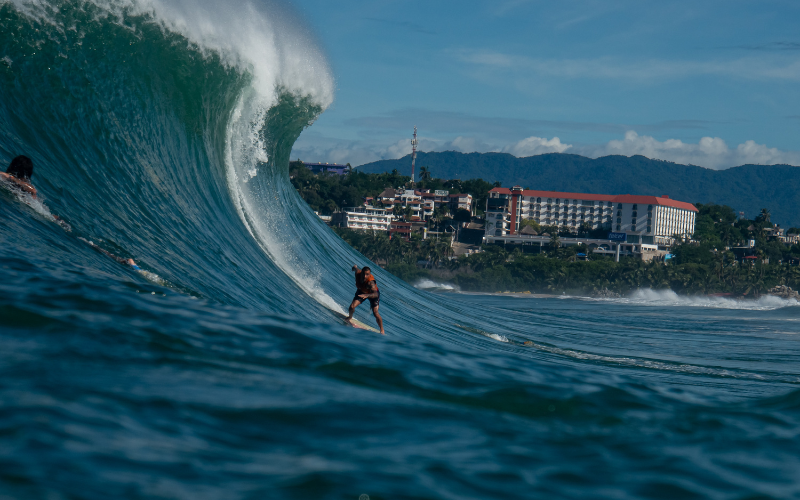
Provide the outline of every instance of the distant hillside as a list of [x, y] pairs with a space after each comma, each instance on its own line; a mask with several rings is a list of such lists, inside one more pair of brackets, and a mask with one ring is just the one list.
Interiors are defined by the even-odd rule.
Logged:
[[[547, 154], [522, 158], [503, 153], [465, 153], [449, 152], [418, 153], [417, 167], [428, 166], [433, 177], [466, 179], [479, 178], [492, 182], [499, 181], [505, 187], [519, 185], [530, 189], [609, 194], [667, 195], [674, 199], [695, 203], [715, 203], [728, 205], [752, 218], [764, 207], [770, 209], [773, 221], [785, 227], [800, 227], [800, 168], [786, 165], [765, 166], [759, 165], [746, 165], [718, 171], [700, 167], [683, 165], [642, 157], [610, 156], [594, 159], [568, 154]], [[363, 165], [357, 170], [370, 173], [389, 172], [396, 168], [401, 174], [410, 175], [410, 155], [397, 160], [383, 160]]]

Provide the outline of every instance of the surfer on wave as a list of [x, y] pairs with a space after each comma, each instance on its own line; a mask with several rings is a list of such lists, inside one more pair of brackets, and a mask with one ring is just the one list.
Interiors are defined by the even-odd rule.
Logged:
[[37, 191], [30, 182], [33, 172], [33, 164], [31, 159], [25, 156], [21, 155], [14, 158], [11, 162], [6, 172], [0, 172], [0, 178], [8, 182], [13, 187], [26, 193], [30, 194], [33, 199], [37, 198]]
[[[32, 200], [38, 200], [37, 189], [31, 184], [31, 178], [33, 174], [33, 161], [25, 155], [21, 155], [14, 158], [5, 172], [0, 172], [0, 180], [4, 181], [10, 188], [23, 194], [28, 194]], [[40, 212], [45, 211], [45, 215], [49, 216], [66, 231], [71, 231], [71, 226], [58, 216], [50, 212], [42, 203], [38, 203], [42, 207], [36, 211]], [[25, 202], [29, 205], [32, 203]]]
[[385, 334], [382, 319], [379, 313], [380, 291], [378, 290], [377, 283], [368, 266], [360, 269], [355, 265], [351, 268], [355, 273], [355, 277], [357, 290], [349, 309], [349, 313], [346, 319], [348, 322], [352, 320], [355, 308], [365, 300], [369, 300], [370, 306], [378, 324], [381, 334]]
[[79, 236], [79, 239], [89, 244], [92, 248], [116, 261], [122, 265], [131, 267], [133, 270], [137, 271], [142, 272], [142, 270], [135, 262], [132, 258], [126, 258], [117, 256], [106, 250], [102, 248], [93, 242], [85, 239]]

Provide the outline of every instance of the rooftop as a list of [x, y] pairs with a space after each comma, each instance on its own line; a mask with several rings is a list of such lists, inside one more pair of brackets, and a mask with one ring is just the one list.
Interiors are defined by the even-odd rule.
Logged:
[[[532, 197], [540, 197], [560, 199], [573, 199], [591, 201], [608, 201], [613, 203], [648, 204], [673, 207], [695, 212], [699, 211], [692, 204], [671, 199], [667, 196], [663, 196], [659, 197], [655, 196], [633, 195], [611, 195], [578, 193], [545, 191], [531, 190], [521, 190], [520, 192], [523, 196]], [[511, 188], [493, 188], [489, 193], [511, 194]]]

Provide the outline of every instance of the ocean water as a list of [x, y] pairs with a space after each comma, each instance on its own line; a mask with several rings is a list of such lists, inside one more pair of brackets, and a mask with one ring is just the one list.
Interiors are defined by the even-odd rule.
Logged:
[[[0, 1], [0, 161], [25, 153], [35, 161], [36, 202], [0, 185], [0, 499], [176, 499], [376, 499], [641, 498], [800, 499], [800, 309], [797, 302], [768, 297], [757, 301], [681, 297], [669, 292], [644, 290], [622, 299], [461, 294], [433, 282], [411, 287], [372, 265], [381, 287], [386, 336], [343, 326], [338, 318], [353, 296], [351, 265], [368, 263], [326, 228], [295, 193], [286, 177], [292, 143], [333, 100], [334, 79], [316, 42], [290, 8], [280, 3], [131, 1], [53, 2]], [[88, 242], [116, 255], [134, 258], [144, 271], [136, 272], [99, 253]], [[373, 320], [363, 305], [356, 316], [370, 324]]]

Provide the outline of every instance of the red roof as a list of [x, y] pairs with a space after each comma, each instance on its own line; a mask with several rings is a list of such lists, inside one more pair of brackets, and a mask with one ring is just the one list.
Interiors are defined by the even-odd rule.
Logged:
[[[659, 197], [653, 196], [629, 195], [610, 195], [577, 193], [544, 191], [530, 190], [524, 190], [520, 193], [525, 196], [543, 197], [561, 199], [574, 199], [590, 201], [609, 201], [614, 203], [647, 204], [666, 206], [697, 212], [698, 210], [692, 204], [671, 199], [666, 196]], [[511, 189], [507, 188], [493, 188], [490, 192], [496, 192], [502, 194], [511, 194]]]

